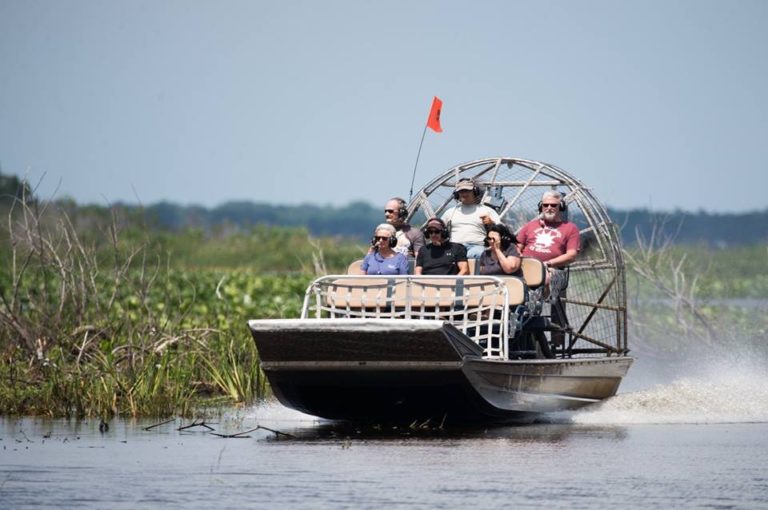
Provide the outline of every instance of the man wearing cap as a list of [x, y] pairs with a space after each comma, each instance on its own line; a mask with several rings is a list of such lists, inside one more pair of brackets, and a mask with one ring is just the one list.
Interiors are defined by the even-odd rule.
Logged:
[[419, 275], [466, 275], [470, 273], [464, 246], [458, 243], [454, 243], [449, 240], [449, 234], [445, 224], [440, 218], [430, 218], [424, 230], [425, 235], [429, 240], [429, 244], [421, 248], [417, 254], [414, 274]]
[[479, 189], [471, 178], [462, 178], [457, 182], [453, 196], [459, 201], [458, 205], [445, 211], [441, 218], [448, 226], [450, 233], [451, 241], [465, 245], [468, 258], [479, 258], [485, 249], [484, 242], [486, 235], [486, 227], [501, 222], [498, 212], [489, 207], [478, 203], [481, 194]]

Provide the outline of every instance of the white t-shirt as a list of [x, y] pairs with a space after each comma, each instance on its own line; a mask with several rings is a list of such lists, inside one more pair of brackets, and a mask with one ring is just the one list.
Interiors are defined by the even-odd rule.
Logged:
[[451, 241], [466, 244], [473, 244], [482, 245], [486, 236], [486, 231], [481, 216], [487, 215], [495, 223], [501, 223], [499, 215], [496, 211], [484, 205], [478, 204], [464, 205], [466, 204], [460, 204], [446, 211], [441, 218], [449, 227]]

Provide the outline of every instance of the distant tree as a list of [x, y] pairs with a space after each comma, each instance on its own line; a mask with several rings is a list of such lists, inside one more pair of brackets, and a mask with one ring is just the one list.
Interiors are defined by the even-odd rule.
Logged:
[[[108, 225], [115, 219], [119, 220], [119, 226], [147, 227], [151, 230], [180, 233], [192, 229], [209, 238], [249, 232], [255, 227], [297, 227], [305, 229], [311, 236], [340, 237], [365, 242], [370, 236], [373, 228], [384, 220], [381, 210], [365, 202], [357, 201], [341, 206], [310, 204], [282, 205], [245, 201], [231, 201], [210, 209], [197, 205], [183, 206], [169, 202], [160, 202], [146, 207], [118, 203], [108, 207], [79, 205], [72, 199], [60, 199], [56, 202], [77, 225]], [[620, 229], [624, 244], [633, 246], [639, 237], [650, 240], [653, 233], [662, 234], [675, 244], [696, 245], [718, 248], [738, 246], [768, 245], [768, 210], [725, 214], [681, 211], [661, 212], [644, 209], [625, 210], [609, 209], [608, 214]], [[28, 202], [33, 198], [31, 188], [25, 180], [0, 174], [0, 203], [6, 210], [13, 201], [25, 196]], [[571, 218], [579, 224], [579, 217]]]
[[4, 203], [9, 203], [16, 199], [26, 198], [28, 201], [33, 199], [32, 191], [27, 181], [12, 175], [3, 175], [1, 168], [0, 169], [0, 201]]
[[724, 248], [728, 246], [743, 245], [768, 244], [768, 210], [743, 213], [708, 213], [704, 211], [693, 212], [675, 211], [670, 213], [654, 212], [643, 209], [624, 211], [609, 209], [609, 215], [620, 228], [624, 244], [631, 245], [636, 242], [638, 235], [645, 239], [650, 239], [655, 234], [663, 233], [677, 244], [701, 244], [712, 247]]

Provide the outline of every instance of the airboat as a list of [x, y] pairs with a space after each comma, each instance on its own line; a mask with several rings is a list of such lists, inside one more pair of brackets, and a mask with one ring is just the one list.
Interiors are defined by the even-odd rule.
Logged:
[[[563, 170], [544, 162], [501, 157], [473, 161], [451, 168], [421, 188], [408, 204], [408, 223], [418, 226], [455, 204], [452, 193], [458, 179], [471, 177], [482, 191], [482, 202], [498, 211], [503, 222], [515, 231], [537, 215], [537, 204], [545, 190], [560, 190], [567, 205], [567, 219], [579, 226], [582, 249], [567, 271], [567, 296], [554, 300], [544, 290], [544, 266], [535, 259], [523, 258], [523, 276], [361, 276], [357, 274], [326, 275], [313, 280], [306, 291], [300, 318], [248, 321], [263, 370], [281, 404], [311, 415], [334, 420], [436, 424], [532, 422], [548, 413], [578, 409], [613, 396], [634, 360], [628, 356], [625, 271], [619, 234], [603, 206], [586, 186]], [[565, 306], [567, 321], [552, 321], [553, 309]]]

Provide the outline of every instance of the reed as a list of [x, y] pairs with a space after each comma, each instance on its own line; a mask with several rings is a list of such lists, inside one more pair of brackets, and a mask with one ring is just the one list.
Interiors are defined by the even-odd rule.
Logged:
[[258, 367], [258, 358], [252, 342], [238, 342], [231, 338], [229, 343], [222, 352], [218, 352], [216, 356], [203, 359], [209, 377], [215, 384], [218, 390], [228, 397], [233, 403], [246, 403], [262, 397], [267, 393], [267, 385], [265, 377]]
[[635, 336], [670, 350], [684, 348], [687, 343], [703, 349], [726, 346], [766, 349], [768, 341], [768, 317], [757, 309], [741, 305], [738, 300], [768, 301], [768, 275], [765, 262], [766, 245], [758, 245], [721, 250], [675, 244], [674, 237], [655, 227], [647, 238], [638, 234], [635, 246], [624, 251], [628, 266], [628, 289], [631, 330]]
[[116, 415], [147, 416], [189, 415], [212, 401], [249, 402], [264, 396], [268, 388], [258, 367], [258, 356], [245, 324], [249, 318], [280, 317], [297, 313], [310, 274], [263, 275], [249, 270], [189, 269], [172, 265], [168, 256], [160, 256], [148, 239], [122, 240], [119, 219], [114, 216], [104, 223], [91, 225], [87, 242], [64, 211], [54, 211], [31, 201], [20, 200], [9, 214], [6, 235], [7, 263], [0, 274], [0, 378], [0, 414], [44, 414], [54, 416], [105, 416]]

